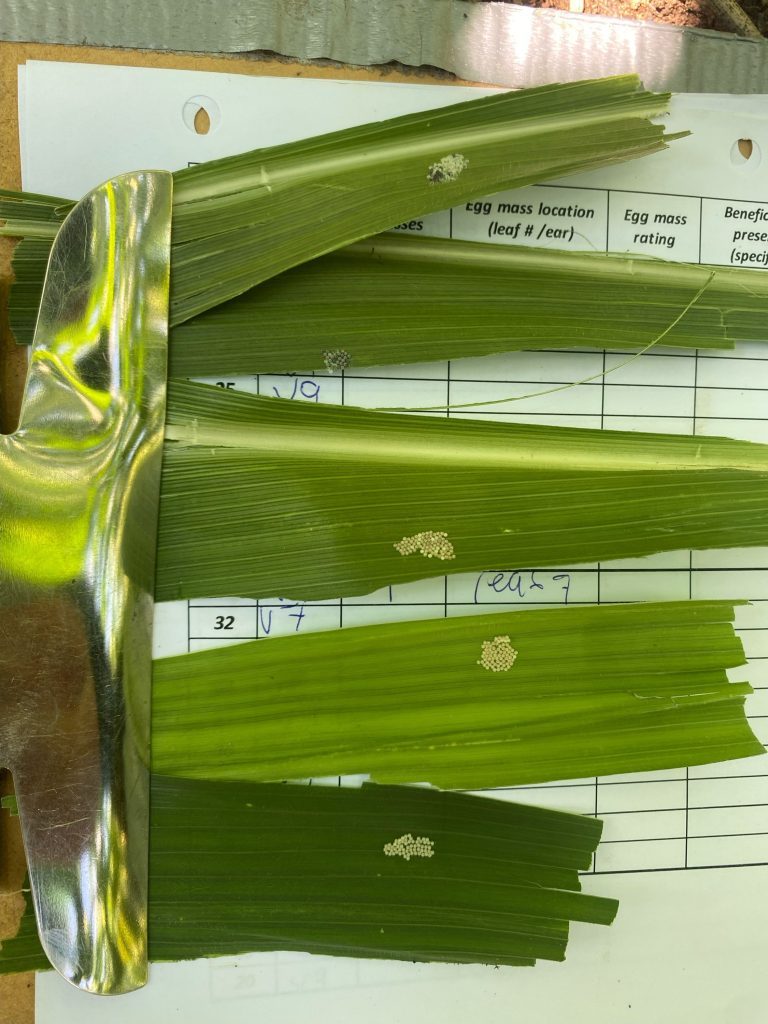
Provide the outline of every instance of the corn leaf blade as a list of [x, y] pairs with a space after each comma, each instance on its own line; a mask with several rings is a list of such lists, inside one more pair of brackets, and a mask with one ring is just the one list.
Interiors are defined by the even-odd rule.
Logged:
[[[161, 775], [258, 781], [366, 773], [381, 782], [429, 782], [442, 788], [473, 789], [519, 785], [604, 774], [672, 768], [763, 753], [744, 716], [744, 700], [751, 687], [729, 682], [725, 670], [745, 664], [742, 647], [732, 628], [733, 605], [725, 602], [679, 602], [516, 612], [401, 623], [269, 639], [155, 661], [153, 685], [153, 769]], [[518, 656], [507, 670], [489, 671], [481, 661], [482, 643], [507, 636]]]
[[[569, 920], [610, 924], [616, 914], [617, 901], [581, 893], [578, 872], [588, 868], [603, 826], [598, 820], [508, 802], [417, 788], [365, 786], [361, 789], [201, 782], [153, 777], [151, 811], [149, 945], [151, 960], [174, 960], [257, 951], [296, 950], [336, 955], [415, 960], [523, 965], [542, 959], [564, 960]], [[0, 974], [46, 967], [29, 905], [18, 938], [5, 942], [0, 953]], [[431, 840], [433, 855], [386, 856], [385, 845], [408, 833]]]
[[[664, 128], [649, 119], [666, 112], [669, 95], [644, 92], [637, 76], [627, 75], [500, 94], [201, 164], [174, 173], [170, 324], [180, 323], [296, 265], [408, 219], [445, 208], [472, 197], [642, 156], [667, 148]], [[2, 234], [50, 238], [67, 203], [52, 197], [5, 193], [0, 194], [0, 218], [6, 221]]]
[[[306, 404], [230, 392], [198, 383], [170, 382], [155, 594], [159, 600], [236, 595], [314, 600], [366, 594], [385, 586], [447, 573], [484, 570], [491, 566], [560, 566], [674, 550], [759, 545], [768, 534], [768, 447], [717, 437], [643, 434], [386, 414], [345, 407]], [[450, 549], [436, 542], [416, 551], [414, 539], [443, 535]]]
[[467, 197], [561, 175], [664, 149], [664, 130], [647, 119], [666, 110], [669, 96], [644, 93], [634, 75], [499, 95], [395, 119], [182, 170], [175, 175], [174, 243], [172, 265], [171, 322], [183, 321], [295, 265], [386, 228], [400, 220], [443, 209]]
[[[731, 349], [736, 341], [763, 341], [768, 300], [768, 281], [762, 272], [728, 267], [705, 267], [622, 254], [579, 253], [383, 234], [303, 264], [171, 329], [169, 341], [170, 374], [181, 377], [275, 373], [381, 365], [478, 356], [522, 349], [565, 349], [586, 346], [633, 350], [662, 338], [662, 344], [683, 348]], [[49, 247], [48, 241], [33, 238], [22, 241], [14, 251], [15, 282], [11, 292], [10, 315], [18, 342], [31, 342]]]
[[[485, 355], [522, 349], [592, 347], [630, 350], [644, 347], [663, 337], [664, 346], [729, 349], [738, 340], [764, 340], [768, 303], [768, 274], [736, 268], [710, 268], [618, 254], [576, 253], [384, 234], [309, 262], [172, 329], [169, 365], [174, 376], [230, 375], [342, 369]], [[686, 313], [685, 309], [703, 287], [703, 293]]]
[[[732, 349], [735, 342], [764, 340], [768, 282], [763, 272], [739, 268], [703, 267], [622, 254], [578, 253], [382, 234], [299, 266], [171, 329], [169, 341], [170, 373], [180, 377], [274, 373], [381, 365], [485, 355], [522, 349], [564, 349], [588, 346], [630, 350], [645, 347], [661, 337], [663, 344], [681, 348]], [[14, 252], [15, 281], [11, 292], [10, 315], [18, 342], [32, 340], [49, 243], [35, 238], [22, 241]]]

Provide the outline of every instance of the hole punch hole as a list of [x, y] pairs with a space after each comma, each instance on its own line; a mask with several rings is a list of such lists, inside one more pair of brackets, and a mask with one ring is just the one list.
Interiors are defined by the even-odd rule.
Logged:
[[208, 134], [210, 127], [210, 116], [204, 107], [200, 107], [195, 116], [193, 121], [195, 132], [203, 135]]
[[182, 117], [185, 125], [192, 133], [202, 136], [211, 134], [217, 130], [221, 121], [221, 114], [217, 103], [209, 97], [200, 95], [192, 97], [186, 101], [182, 109]]
[[735, 167], [743, 171], [751, 173], [757, 170], [761, 163], [762, 156], [760, 148], [754, 140], [749, 138], [740, 138], [732, 144], [730, 155], [731, 164]]

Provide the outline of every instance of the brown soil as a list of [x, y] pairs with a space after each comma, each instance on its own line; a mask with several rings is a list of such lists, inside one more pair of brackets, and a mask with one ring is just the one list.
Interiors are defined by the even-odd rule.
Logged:
[[[583, 0], [583, 13], [595, 15], [661, 23], [679, 26], [696, 27], [728, 32], [734, 32], [733, 25], [718, 14], [708, 0]], [[740, 5], [762, 33], [768, 36], [768, 7], [765, 0], [740, 0]], [[563, 10], [572, 10], [570, 0], [514, 0], [522, 5]]]

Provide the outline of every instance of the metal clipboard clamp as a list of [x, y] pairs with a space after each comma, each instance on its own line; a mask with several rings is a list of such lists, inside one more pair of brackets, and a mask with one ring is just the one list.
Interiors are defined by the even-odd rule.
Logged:
[[38, 318], [19, 427], [13, 435], [0, 436], [0, 763], [13, 772], [40, 940], [52, 964], [71, 984], [95, 993], [121, 993], [142, 986], [147, 978], [147, 903], [152, 595], [166, 386], [172, 175], [152, 171], [126, 174], [106, 182], [82, 199], [65, 219], [53, 244]]

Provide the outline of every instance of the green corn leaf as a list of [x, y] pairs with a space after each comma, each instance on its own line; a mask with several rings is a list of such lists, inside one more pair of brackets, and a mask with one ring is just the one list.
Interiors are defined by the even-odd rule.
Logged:
[[666, 111], [669, 96], [643, 93], [635, 75], [616, 78], [543, 87], [466, 102], [430, 111], [188, 168], [175, 174], [174, 243], [172, 270], [171, 322], [181, 322], [288, 268], [410, 218], [446, 208], [467, 198], [616, 162], [665, 148], [663, 128], [647, 119]]
[[[428, 961], [528, 965], [539, 959], [564, 960], [570, 920], [609, 925], [616, 914], [617, 901], [581, 893], [578, 872], [588, 868], [603, 826], [594, 819], [487, 798], [418, 788], [365, 786], [361, 789], [201, 782], [153, 777], [151, 807], [149, 953], [154, 961], [261, 951], [296, 950], [337, 955]], [[0, 953], [0, 974], [47, 967], [28, 906], [18, 938], [5, 942]], [[429, 839], [411, 859], [385, 853], [384, 847], [407, 835]]]
[[[565, 252], [384, 234], [292, 270], [171, 330], [170, 371], [175, 376], [233, 375], [347, 368], [479, 356], [518, 349], [592, 347], [639, 349], [662, 337], [666, 346], [731, 349], [736, 340], [764, 340], [768, 298], [768, 276], [761, 271], [695, 266], [634, 256]], [[685, 308], [703, 287], [705, 291], [686, 313]]]
[[12, 264], [14, 279], [8, 295], [8, 312], [10, 325], [17, 343], [24, 345], [32, 345], [51, 245], [51, 240], [45, 238], [27, 237], [18, 243], [13, 251]]
[[[386, 782], [429, 782], [442, 788], [478, 789], [635, 771], [667, 769], [763, 753], [744, 716], [744, 699], [750, 685], [730, 683], [725, 670], [745, 664], [742, 647], [732, 628], [733, 604], [721, 602], [680, 602], [513, 612], [391, 624], [264, 640], [156, 661], [153, 678], [153, 769], [162, 775], [259, 781], [364, 773]], [[506, 652], [515, 651], [496, 672], [484, 666], [497, 647], [482, 648], [498, 637], [506, 638]]]
[[7, 222], [0, 229], [0, 234], [51, 242], [57, 232], [62, 220], [74, 204], [70, 199], [22, 191], [0, 188], [0, 220]]
[[[646, 155], [663, 149], [671, 137], [649, 118], [666, 113], [669, 95], [644, 92], [636, 75], [627, 75], [500, 94], [201, 164], [174, 173], [170, 324], [178, 324], [296, 265], [408, 219], [450, 207], [469, 198]], [[51, 238], [67, 202], [51, 197], [6, 193], [0, 193], [0, 218], [6, 221], [2, 234]]]
[[0, 797], [0, 808], [7, 810], [12, 816], [18, 816], [18, 808], [15, 795], [11, 794]]
[[380, 587], [447, 573], [484, 570], [491, 566], [558, 566], [646, 555], [683, 548], [706, 549], [764, 544], [768, 531], [768, 446], [725, 438], [618, 432], [390, 414], [238, 394], [202, 384], [170, 381], [159, 530], [156, 593], [158, 600], [239, 595], [314, 600], [366, 594]]
[[31, 900], [27, 899], [17, 934], [11, 938], [5, 939], [0, 944], [0, 975], [20, 973], [42, 970], [50, 970], [51, 966], [41, 946]]
[[[622, 254], [578, 253], [383, 234], [303, 264], [171, 329], [169, 341], [170, 373], [175, 376], [235, 375], [347, 368], [477, 356], [522, 349], [583, 347], [642, 348], [663, 336], [663, 344], [686, 348], [729, 349], [739, 340], [763, 341], [768, 300], [768, 274], [741, 268], [704, 267]], [[32, 337], [50, 242], [28, 238], [14, 252], [15, 283], [11, 293], [11, 316], [17, 340], [27, 343]]]

